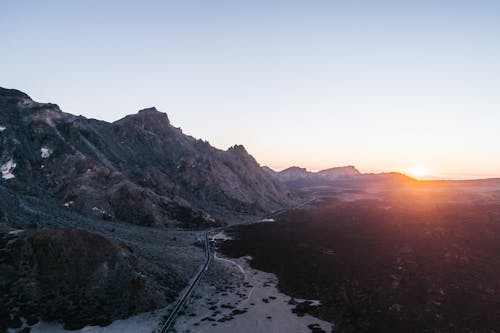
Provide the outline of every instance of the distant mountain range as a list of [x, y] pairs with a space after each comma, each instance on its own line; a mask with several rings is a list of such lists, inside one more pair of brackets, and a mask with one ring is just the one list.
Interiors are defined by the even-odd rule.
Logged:
[[355, 177], [362, 174], [353, 166], [334, 167], [316, 172], [312, 172], [304, 168], [293, 166], [281, 171], [275, 171], [268, 167], [264, 165], [263, 169], [268, 173], [281, 181], [286, 182], [292, 182], [300, 180], [323, 181], [338, 180], [336, 179]]
[[294, 201], [287, 187], [264, 171], [243, 146], [236, 145], [225, 151], [214, 148], [208, 142], [186, 135], [178, 128], [171, 125], [167, 116], [154, 108], [145, 109], [112, 123], [91, 119], [62, 112], [56, 104], [34, 102], [27, 94], [17, 90], [0, 88], [0, 160], [2, 176], [0, 185], [21, 193], [35, 194], [59, 201], [61, 206], [85, 215], [106, 219], [114, 219], [144, 225], [187, 226], [204, 226], [218, 224], [228, 213], [261, 214], [288, 206]]
[[292, 188], [312, 187], [314, 186], [333, 185], [340, 182], [360, 183], [398, 181], [415, 181], [414, 179], [403, 174], [394, 172], [374, 174], [373, 173], [363, 174], [353, 166], [347, 166], [335, 167], [315, 172], [309, 171], [305, 168], [296, 166], [290, 167], [281, 171], [275, 171], [267, 166], [263, 166], [262, 169], [276, 179]]

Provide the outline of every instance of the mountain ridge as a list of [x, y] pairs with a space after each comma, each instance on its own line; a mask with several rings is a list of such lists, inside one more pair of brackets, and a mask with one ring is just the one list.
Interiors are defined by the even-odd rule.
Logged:
[[85, 215], [119, 220], [146, 225], [189, 226], [206, 226], [220, 224], [227, 214], [262, 214], [290, 205], [293, 201], [293, 197], [286, 187], [265, 173], [255, 159], [241, 146], [236, 145], [225, 151], [214, 148], [204, 141], [185, 134], [178, 128], [172, 126], [167, 115], [152, 107], [140, 110], [113, 122], [91, 119], [63, 112], [56, 104], [35, 102], [26, 94], [18, 90], [0, 88], [0, 125], [3, 129], [0, 138], [3, 142], [0, 154], [3, 178], [0, 183], [23, 192], [32, 192], [53, 197], [63, 205]]
[[366, 184], [376, 182], [416, 181], [417, 180], [404, 174], [397, 172], [367, 173], [362, 173], [354, 166], [351, 165], [347, 166], [332, 167], [314, 172], [298, 166], [293, 166], [280, 171], [276, 171], [266, 165], [261, 168], [268, 174], [294, 189], [299, 189], [305, 187], [309, 187], [340, 184], [338, 182], [362, 183]]
[[297, 166], [292, 166], [280, 171], [276, 171], [267, 166], [263, 166], [263, 170], [275, 178], [284, 183], [295, 185], [299, 184], [302, 185], [313, 185], [336, 180], [355, 178], [362, 175], [353, 165], [347, 166], [333, 167], [315, 172], [310, 171], [305, 168]]

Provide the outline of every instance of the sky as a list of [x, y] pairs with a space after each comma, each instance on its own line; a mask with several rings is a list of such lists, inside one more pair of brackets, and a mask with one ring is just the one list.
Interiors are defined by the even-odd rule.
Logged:
[[420, 177], [475, 178], [500, 176], [500, 1], [376, 1], [292, 1], [190, 1], [58, 1], [0, 0], [0, 86], [22, 90], [38, 101], [56, 103], [66, 112], [109, 121], [113, 121], [147, 107], [154, 106], [167, 113], [172, 123], [188, 134], [204, 139], [222, 150], [240, 143], [261, 163], [277, 170], [296, 165], [315, 170], [344, 165], [354, 165], [363, 172], [428, 170]]

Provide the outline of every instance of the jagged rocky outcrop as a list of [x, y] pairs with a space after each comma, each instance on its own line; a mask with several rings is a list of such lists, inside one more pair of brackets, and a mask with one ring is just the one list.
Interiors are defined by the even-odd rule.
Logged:
[[175, 300], [177, 290], [185, 284], [174, 274], [149, 263], [134, 255], [127, 246], [114, 243], [101, 236], [80, 230], [51, 230], [29, 229], [27, 230], [0, 230], [0, 310], [0, 331], [4, 331], [7, 327], [16, 328], [21, 327], [21, 319], [27, 320], [27, 325], [32, 325], [39, 320], [64, 322], [66, 328], [75, 329], [88, 325], [106, 325], [115, 319], [165, 306]]
[[167, 116], [154, 108], [145, 109], [112, 123], [91, 119], [62, 112], [56, 104], [34, 102], [28, 95], [16, 90], [0, 88], [0, 160], [2, 175], [1, 184], [17, 191], [53, 197], [66, 207], [86, 215], [107, 219], [115, 219], [143, 225], [159, 225], [193, 227], [220, 224], [219, 217], [229, 213], [260, 214], [281, 208], [292, 203], [291, 195], [285, 186], [262, 170], [253, 157], [241, 146], [235, 146], [223, 151], [210, 146], [208, 142], [183, 134], [181, 130], [171, 125]]

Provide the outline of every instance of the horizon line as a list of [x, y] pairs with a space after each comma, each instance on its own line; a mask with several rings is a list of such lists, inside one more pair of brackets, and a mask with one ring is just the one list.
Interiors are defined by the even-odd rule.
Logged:
[[460, 174], [456, 173], [448, 174], [441, 174], [443, 175], [435, 174], [421, 177], [411, 176], [407, 172], [395, 170], [374, 170], [362, 171], [352, 164], [346, 165], [332, 166], [324, 168], [319, 168], [309, 169], [296, 164], [291, 165], [287, 167], [281, 168], [277, 168], [271, 167], [268, 163], [261, 166], [266, 167], [276, 172], [281, 172], [290, 168], [296, 167], [299, 168], [304, 169], [308, 172], [316, 173], [322, 171], [334, 168], [353, 167], [360, 172], [361, 175], [380, 174], [385, 174], [396, 173], [401, 174], [413, 179], [421, 181], [458, 181], [491, 180], [500, 179], [500, 175], [480, 175]]

